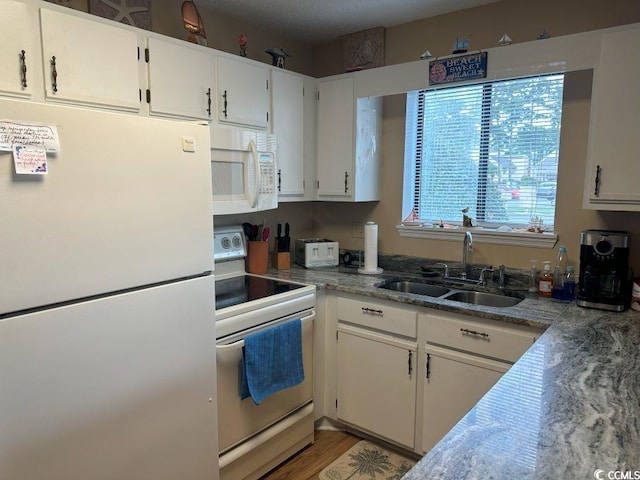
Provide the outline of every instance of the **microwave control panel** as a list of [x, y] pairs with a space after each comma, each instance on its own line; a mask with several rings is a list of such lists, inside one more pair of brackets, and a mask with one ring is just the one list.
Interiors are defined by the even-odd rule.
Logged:
[[262, 194], [269, 195], [275, 194], [275, 163], [272, 154], [262, 153], [260, 155], [260, 167], [261, 183], [259, 192]]

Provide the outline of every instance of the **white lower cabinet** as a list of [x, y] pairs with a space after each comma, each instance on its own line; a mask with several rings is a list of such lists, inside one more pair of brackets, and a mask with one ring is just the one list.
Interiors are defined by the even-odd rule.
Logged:
[[413, 341], [402, 340], [388, 335], [346, 325], [338, 325], [338, 362], [337, 411], [338, 419], [411, 449], [414, 447], [416, 387], [416, 364], [417, 344]]
[[423, 382], [421, 447], [415, 451], [426, 453], [471, 409], [525, 351], [533, 344], [541, 331], [528, 327], [483, 319], [479, 320], [456, 314], [439, 314], [419, 315], [419, 328], [423, 328], [426, 341], [423, 360], [424, 369]]
[[423, 384], [424, 396], [422, 443], [422, 453], [427, 453], [480, 399], [500, 378], [503, 373], [507, 371], [511, 364], [505, 363], [457, 352], [453, 350], [433, 346], [429, 346], [424, 349], [426, 368], [425, 379]]
[[368, 297], [338, 297], [335, 304], [337, 323], [336, 380], [337, 420], [361, 430], [412, 450], [414, 446], [416, 415], [417, 359], [417, 312], [397, 307], [389, 302], [372, 302]]
[[333, 365], [335, 384], [327, 389], [335, 388], [335, 413], [327, 406], [328, 416], [334, 420], [420, 454], [427, 453], [462, 419], [536, 340], [543, 331], [533, 327], [461, 314], [410, 306], [395, 302], [348, 294], [337, 294], [328, 301], [328, 325], [333, 325], [337, 346], [332, 350], [331, 336], [327, 336], [326, 365]]

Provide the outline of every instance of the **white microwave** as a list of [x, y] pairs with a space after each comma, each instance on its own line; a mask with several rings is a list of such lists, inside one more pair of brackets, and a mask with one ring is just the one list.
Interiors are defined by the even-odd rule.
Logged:
[[276, 181], [276, 156], [277, 142], [274, 134], [211, 124], [211, 167], [214, 215], [248, 213], [277, 208], [278, 204]]

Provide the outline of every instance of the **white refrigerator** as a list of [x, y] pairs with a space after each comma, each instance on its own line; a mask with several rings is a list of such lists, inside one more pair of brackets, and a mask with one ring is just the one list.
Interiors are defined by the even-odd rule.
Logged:
[[29, 130], [31, 121], [56, 129], [59, 139], [58, 152], [47, 154], [47, 175], [17, 175], [13, 151], [0, 151], [0, 478], [4, 480], [135, 480], [218, 479], [217, 455], [214, 296], [212, 241], [213, 230], [209, 127], [185, 122], [10, 100], [0, 100], [0, 142], [38, 142], [38, 129]]

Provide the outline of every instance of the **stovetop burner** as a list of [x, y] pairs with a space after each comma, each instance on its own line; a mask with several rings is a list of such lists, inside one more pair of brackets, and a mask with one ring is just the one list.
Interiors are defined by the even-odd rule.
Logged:
[[305, 286], [296, 284], [258, 276], [248, 275], [241, 275], [239, 276], [216, 281], [215, 287], [216, 295], [215, 302], [216, 310], [252, 301], [302, 288]]

